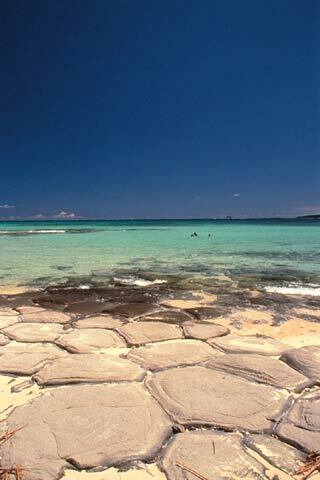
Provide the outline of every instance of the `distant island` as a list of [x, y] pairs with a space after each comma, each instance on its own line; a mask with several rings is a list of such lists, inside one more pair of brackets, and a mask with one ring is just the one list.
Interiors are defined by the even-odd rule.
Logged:
[[318, 214], [314, 214], [299, 216], [295, 218], [299, 219], [305, 219], [320, 220], [320, 213]]

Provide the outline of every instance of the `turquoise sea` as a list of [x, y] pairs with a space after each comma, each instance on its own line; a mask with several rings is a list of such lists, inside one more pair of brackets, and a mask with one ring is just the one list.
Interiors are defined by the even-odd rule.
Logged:
[[[316, 296], [320, 295], [320, 221], [292, 220], [129, 220], [125, 221], [74, 221], [0, 222], [0, 286], [16, 285], [37, 288], [58, 284], [76, 285], [85, 288], [100, 284], [119, 283], [145, 286], [155, 283], [167, 282], [179, 286], [226, 286], [231, 283], [262, 288], [283, 293], [308, 293]], [[198, 236], [191, 236], [195, 231]]]

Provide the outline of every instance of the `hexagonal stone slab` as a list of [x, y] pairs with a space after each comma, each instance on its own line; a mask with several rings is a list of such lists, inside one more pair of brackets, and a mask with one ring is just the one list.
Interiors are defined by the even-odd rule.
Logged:
[[1, 329], [19, 322], [19, 317], [16, 313], [16, 316], [11, 315], [5, 316], [7, 315], [1, 316], [0, 314], [0, 329]]
[[260, 480], [266, 480], [268, 477], [264, 474], [265, 470], [262, 464], [249, 455], [241, 443], [241, 436], [238, 434], [230, 434], [221, 432], [209, 431], [192, 431], [175, 435], [173, 439], [166, 448], [162, 462], [162, 466], [169, 480], [192, 480], [196, 479], [221, 480], [233, 479]]
[[313, 345], [287, 351], [280, 359], [285, 362], [308, 377], [315, 380], [320, 381], [320, 346]]
[[17, 432], [10, 441], [2, 445], [2, 464], [7, 465], [24, 465], [24, 480], [49, 480], [60, 478], [61, 472], [67, 465], [67, 460], [78, 467], [83, 469], [101, 466], [110, 466], [121, 462], [135, 460], [149, 460], [154, 456], [171, 432], [171, 422], [155, 401], [150, 396], [143, 387], [134, 383], [127, 384], [74, 386], [55, 389], [45, 395], [36, 398], [29, 404], [16, 408], [2, 425], [2, 430], [11, 429], [24, 425], [23, 429]]
[[25, 307], [20, 307], [16, 310], [18, 310], [22, 316], [22, 321], [29, 323], [59, 323], [63, 324], [67, 323], [71, 320], [70, 316], [64, 313], [50, 310], [46, 310], [42, 308], [38, 307], [31, 307], [27, 306]]
[[140, 316], [152, 311], [157, 308], [157, 305], [147, 304], [149, 303], [136, 302], [138, 303], [130, 303], [118, 305], [110, 307], [106, 306], [103, 312], [128, 317], [133, 317]]
[[147, 343], [180, 338], [183, 338], [183, 333], [179, 326], [160, 322], [132, 322], [124, 325], [116, 330], [124, 337], [130, 345], [141, 345]]
[[63, 326], [60, 324], [51, 323], [53, 324], [46, 323], [42, 324], [20, 322], [8, 327], [3, 329], [3, 332], [7, 335], [12, 339], [21, 342], [54, 342], [64, 331]]
[[164, 322], [169, 323], [180, 324], [189, 320], [192, 319], [192, 316], [185, 312], [180, 310], [162, 310], [164, 311], [153, 312], [155, 313], [148, 314], [138, 319], [140, 321], [151, 321]]
[[219, 353], [208, 345], [200, 341], [194, 340], [172, 340], [159, 343], [155, 343], [138, 348], [134, 348], [128, 353], [127, 358], [137, 362], [145, 368], [153, 371], [180, 365], [190, 365], [204, 362], [210, 359]]
[[115, 347], [125, 347], [126, 345], [124, 341], [119, 336], [119, 335], [111, 330], [107, 330], [94, 328], [92, 329], [77, 329], [63, 335], [58, 339], [56, 340], [56, 344], [73, 353], [89, 353], [97, 350]]
[[309, 452], [316, 452], [319, 450], [320, 440], [320, 389], [317, 389], [298, 398], [276, 428], [276, 432], [279, 437], [292, 444], [296, 445]]
[[0, 333], [0, 346], [3, 346], [9, 343], [9, 339], [4, 335]]
[[284, 363], [277, 359], [266, 356], [253, 354], [225, 354], [217, 357], [206, 363], [206, 366], [218, 370], [243, 377], [251, 381], [275, 386], [280, 388], [295, 389], [307, 384], [307, 378], [288, 366]]
[[207, 320], [214, 319], [221, 316], [226, 314], [227, 310], [226, 308], [218, 307], [214, 307], [198, 306], [200, 307], [187, 309], [186, 311], [194, 316], [200, 320]]
[[4, 308], [0, 308], [0, 317], [9, 316], [16, 316], [18, 312], [10, 308], [2, 307]]
[[105, 355], [101, 354], [80, 354], [76, 355], [67, 355], [53, 361], [41, 368], [34, 377], [38, 384], [43, 385], [52, 385], [69, 384], [85, 382], [95, 383], [108, 382], [131, 381], [141, 381], [145, 375], [145, 371], [140, 368], [137, 364], [120, 358], [116, 356]]
[[270, 464], [291, 475], [295, 474], [301, 465], [301, 463], [305, 460], [306, 456], [303, 452], [271, 436], [262, 434], [249, 434], [244, 437], [243, 441], [245, 445], [259, 454], [263, 458], [269, 462]]
[[190, 321], [183, 324], [183, 330], [186, 338], [191, 338], [203, 340], [210, 338], [218, 337], [226, 335], [231, 331], [229, 329], [223, 326], [213, 323], [199, 323]]
[[74, 325], [77, 328], [102, 328], [111, 329], [122, 326], [124, 322], [121, 320], [108, 315], [98, 315], [96, 316], [86, 317], [75, 322]]
[[222, 427], [228, 429], [243, 429], [251, 431], [260, 431], [270, 428], [272, 424], [270, 419], [277, 416], [283, 407], [288, 396], [284, 390], [278, 390], [270, 386], [252, 383], [247, 380], [199, 366], [176, 368], [155, 373], [145, 381], [147, 386], [163, 407], [177, 422], [186, 425], [209, 425]]
[[5, 373], [19, 375], [31, 375], [36, 372], [46, 363], [65, 354], [57, 347], [53, 345], [33, 344], [19, 344], [13, 345], [10, 343], [1, 349], [0, 356], [0, 373]]
[[259, 335], [260, 336], [252, 335], [246, 335], [240, 336], [232, 335], [228, 335], [224, 337], [208, 340], [208, 343], [224, 351], [232, 353], [254, 353], [264, 355], [276, 356], [280, 355], [289, 349], [290, 347], [277, 340], [270, 337]]

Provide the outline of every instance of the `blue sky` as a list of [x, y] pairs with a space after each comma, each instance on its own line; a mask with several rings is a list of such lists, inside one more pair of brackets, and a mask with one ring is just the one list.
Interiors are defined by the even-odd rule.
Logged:
[[145, 0], [69, 0], [65, 2], [34, 0], [3, 0], [0, 7], [1, 72], [0, 87], [0, 218], [37, 216], [67, 218], [81, 216], [87, 218], [170, 218], [236, 216], [253, 217], [278, 215], [289, 216], [320, 211], [319, 108], [319, 10], [316, 0], [200, 0]]

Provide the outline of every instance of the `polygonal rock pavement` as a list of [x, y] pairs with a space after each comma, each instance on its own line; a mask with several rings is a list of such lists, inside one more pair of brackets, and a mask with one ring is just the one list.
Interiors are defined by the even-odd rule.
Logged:
[[315, 390], [310, 392], [297, 399], [291, 408], [278, 425], [276, 429], [276, 432], [281, 438], [290, 443], [298, 446], [309, 452], [315, 452], [319, 451], [320, 441], [320, 389]]
[[241, 436], [238, 434], [229, 434], [221, 432], [211, 431], [192, 431], [175, 435], [174, 439], [170, 441], [165, 451], [162, 462], [162, 466], [169, 480], [192, 480], [196, 479], [221, 480], [233, 480], [237, 479], [256, 480], [264, 480], [268, 478], [265, 474], [265, 470], [262, 464], [249, 455], [241, 443]]
[[124, 322], [117, 318], [107, 315], [96, 315], [98, 316], [87, 317], [79, 320], [74, 323], [74, 326], [78, 328], [104, 328], [111, 329], [122, 326]]
[[280, 355], [289, 349], [290, 347], [277, 340], [270, 337], [259, 335], [260, 336], [250, 335], [237, 336], [235, 335], [228, 335], [221, 338], [208, 339], [208, 343], [227, 352], [234, 353], [255, 353], [263, 355], [267, 355], [276, 356]]
[[34, 378], [40, 385], [51, 385], [68, 384], [84, 382], [96, 383], [103, 382], [136, 381], [140, 381], [144, 377], [145, 373], [137, 364], [120, 358], [120, 357], [101, 354], [78, 354], [76, 355], [67, 355], [61, 358], [57, 359], [46, 365], [38, 371]]
[[151, 342], [155, 342], [172, 339], [183, 338], [183, 334], [181, 329], [179, 326], [161, 322], [132, 322], [124, 325], [116, 330], [126, 339], [129, 344], [134, 345], [140, 345]]
[[228, 429], [245, 429], [251, 431], [261, 431], [272, 427], [271, 419], [276, 418], [284, 406], [288, 394], [283, 390], [278, 390], [270, 386], [252, 383], [247, 380], [199, 366], [192, 366], [167, 370], [158, 372], [147, 378], [146, 383], [151, 392], [169, 414], [179, 423], [185, 425], [209, 425], [222, 427]]
[[171, 432], [171, 422], [155, 401], [150, 396], [142, 386], [132, 383], [119, 385], [99, 385], [77, 386], [58, 388], [47, 394], [36, 398], [29, 404], [16, 408], [1, 425], [2, 430], [25, 426], [13, 436], [10, 441], [2, 445], [2, 465], [20, 465], [24, 470], [24, 480], [50, 480], [60, 478], [62, 470], [68, 465], [67, 461], [83, 469], [101, 466], [108, 466], [137, 459], [148, 460], [154, 456]]
[[203, 340], [210, 338], [218, 337], [223, 336], [229, 333], [229, 329], [221, 325], [213, 323], [199, 323], [190, 321], [183, 324], [183, 330], [186, 338], [191, 338]]
[[9, 339], [4, 335], [0, 333], [0, 346], [3, 346], [9, 343]]
[[7, 315], [1, 316], [0, 314], [0, 329], [1, 329], [19, 322], [19, 318], [17, 314], [16, 315], [16, 316], [11, 315], [5, 316]]
[[125, 347], [126, 345], [124, 341], [119, 336], [119, 335], [111, 330], [107, 330], [95, 328], [90, 329], [77, 329], [63, 335], [55, 343], [73, 353], [89, 353], [101, 349], [116, 347]]
[[261, 355], [251, 354], [226, 354], [218, 356], [206, 363], [207, 367], [222, 371], [245, 378], [251, 381], [272, 385], [280, 388], [295, 389], [299, 386], [306, 384], [307, 380], [304, 376], [284, 363], [277, 359]]
[[30, 344], [24, 344], [22, 343], [13, 345], [9, 344], [2, 348], [0, 354], [0, 373], [4, 373], [20, 375], [31, 375], [38, 371], [44, 364], [52, 360], [65, 355], [63, 351], [54, 345], [46, 344], [38, 344], [34, 343]]
[[199, 306], [199, 307], [187, 309], [186, 311], [190, 314], [191, 314], [200, 320], [206, 320], [208, 321], [226, 314], [227, 311], [226, 308], [218, 307], [213, 307]]
[[245, 436], [243, 441], [246, 446], [253, 450], [266, 460], [272, 465], [291, 475], [297, 472], [302, 463], [305, 459], [306, 455], [299, 450], [271, 436], [262, 434], [249, 434]]
[[165, 310], [152, 313], [139, 318], [138, 320], [141, 321], [151, 321], [171, 323], [178, 324], [185, 322], [193, 318], [192, 317], [191, 315], [183, 311], [179, 310], [171, 310], [167, 309], [169, 310]]
[[38, 307], [31, 307], [27, 306], [25, 307], [20, 307], [17, 309], [22, 316], [22, 321], [29, 323], [59, 323], [64, 324], [69, 322], [71, 318], [70, 316], [62, 312], [48, 310]]
[[320, 381], [320, 346], [312, 345], [286, 351], [287, 352], [280, 358], [285, 362], [308, 377], [315, 380]]
[[219, 353], [208, 345], [200, 341], [194, 340], [172, 340], [158, 343], [155, 343], [138, 348], [134, 348], [128, 353], [127, 358], [132, 360], [138, 363], [147, 369], [154, 370], [159, 370], [180, 365], [190, 365], [204, 362], [210, 359]]
[[52, 342], [58, 338], [64, 331], [62, 324], [48, 323], [40, 324], [34, 323], [30, 323], [20, 322], [5, 328], [2, 331], [8, 336], [12, 339], [17, 341], [24, 342]]

